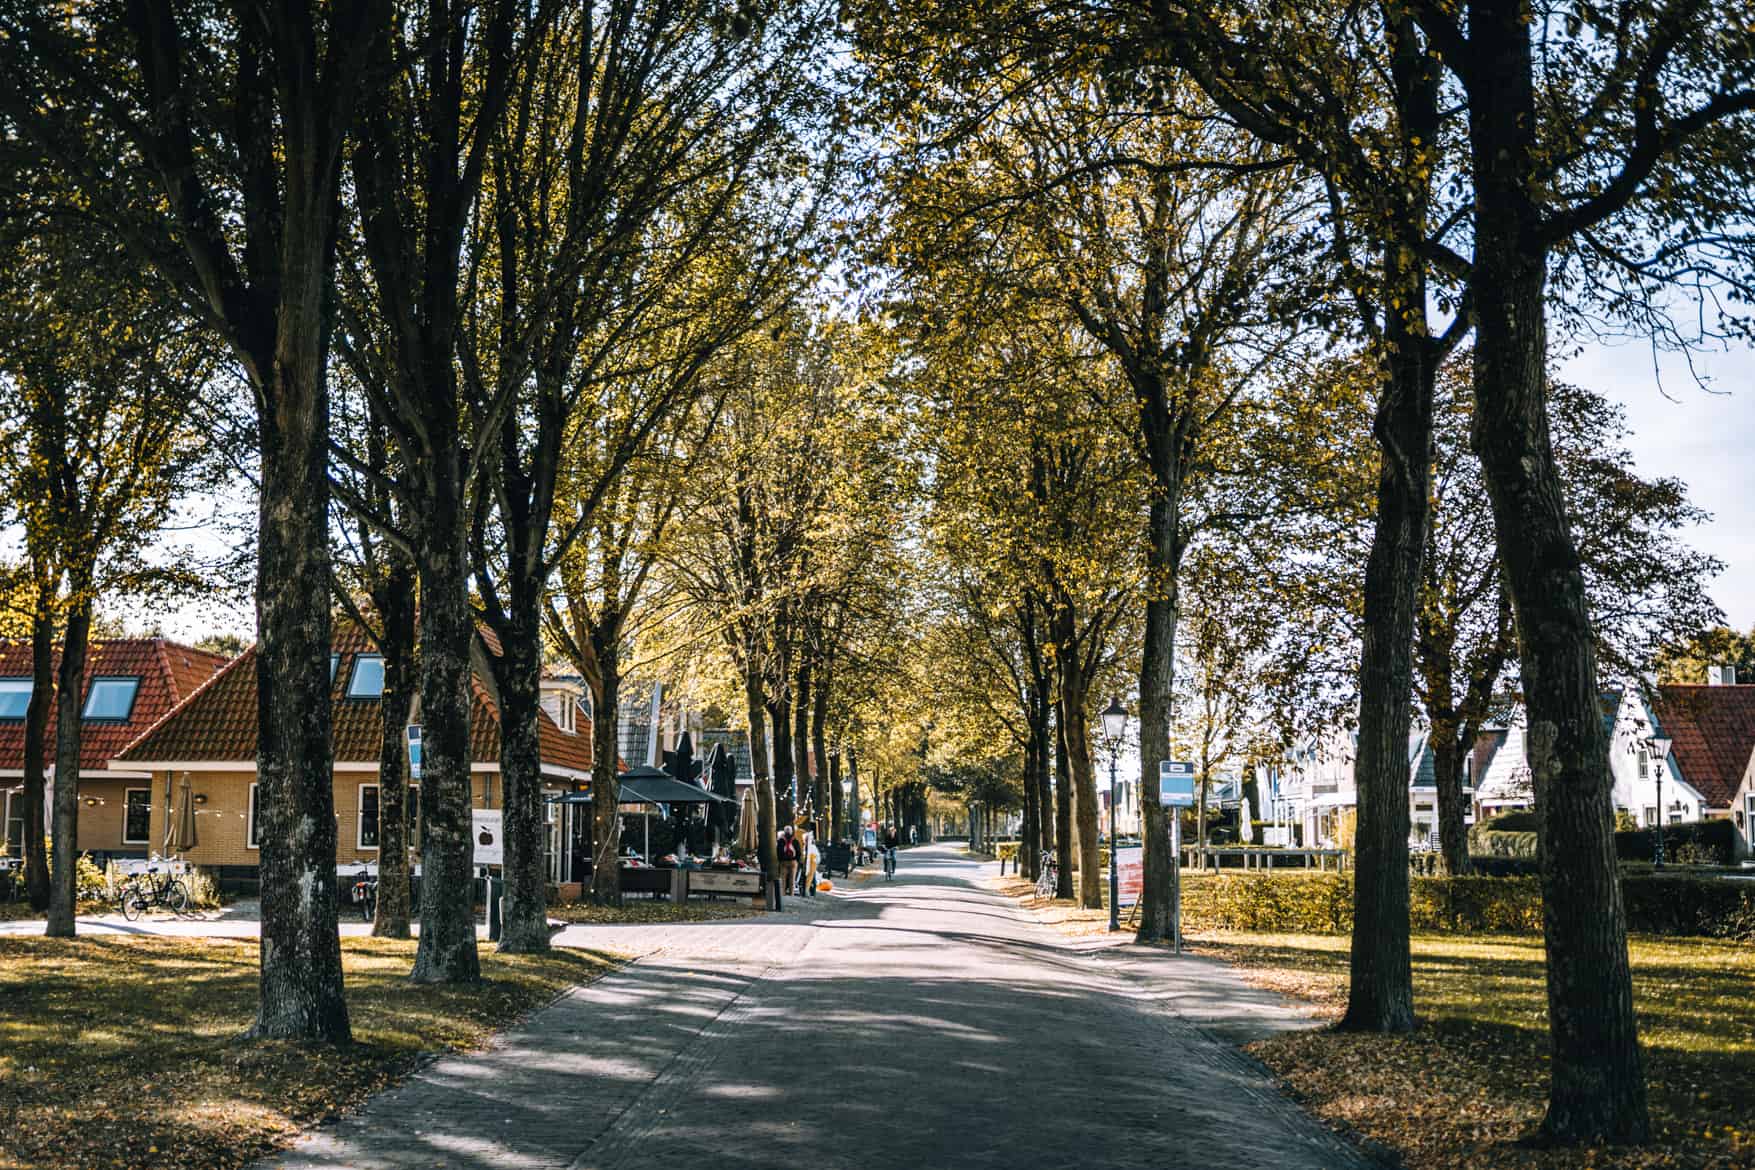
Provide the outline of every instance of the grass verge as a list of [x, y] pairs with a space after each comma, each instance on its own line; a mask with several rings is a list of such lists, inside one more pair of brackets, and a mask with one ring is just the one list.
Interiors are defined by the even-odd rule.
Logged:
[[621, 907], [605, 907], [584, 903], [551, 904], [547, 911], [549, 918], [572, 924], [603, 925], [709, 921], [750, 917], [761, 912], [746, 899], [735, 901], [709, 901], [693, 899], [681, 903], [644, 898], [627, 900]]
[[[1635, 998], [1646, 1056], [1656, 1141], [1641, 1148], [1539, 1150], [1516, 1144], [1541, 1120], [1547, 1087], [1548, 1042], [1543, 950], [1539, 937], [1416, 935], [1413, 944], [1415, 998], [1423, 1026], [1407, 1037], [1357, 1036], [1322, 1030], [1281, 1036], [1249, 1046], [1315, 1112], [1397, 1152], [1407, 1167], [1447, 1170], [1478, 1167], [1559, 1170], [1582, 1168], [1694, 1167], [1713, 1170], [1755, 1166], [1755, 1032], [1755, 947], [1713, 940], [1639, 937], [1631, 942]], [[1337, 1019], [1345, 1005], [1349, 941], [1343, 936], [1225, 934], [1203, 936], [1197, 949], [1237, 964], [1250, 981], [1302, 999], [1319, 1018]]]
[[594, 979], [613, 965], [608, 957], [569, 949], [540, 956], [504, 956], [482, 951], [483, 983], [474, 987], [419, 987], [406, 982], [415, 943], [362, 938], [342, 940], [354, 1044], [339, 1048], [239, 1039], [255, 1015], [258, 973], [257, 942], [102, 936], [71, 940], [0, 938], [0, 1168], [235, 1168], [290, 1141], [300, 1128], [351, 1109], [375, 1091], [407, 1075], [427, 1053], [479, 1047], [495, 1032], [574, 985]]

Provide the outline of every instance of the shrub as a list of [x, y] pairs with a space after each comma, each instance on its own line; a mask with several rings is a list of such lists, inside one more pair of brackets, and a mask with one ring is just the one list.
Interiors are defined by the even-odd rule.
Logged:
[[1535, 833], [1538, 828], [1538, 819], [1534, 810], [1521, 810], [1494, 816], [1483, 821], [1474, 827], [1487, 831], [1510, 832], [1519, 833], [1524, 832]]
[[1510, 831], [1489, 829], [1485, 831], [1471, 831], [1469, 841], [1471, 854], [1489, 857], [1532, 859], [1538, 858], [1538, 835], [1532, 831]]
[[[1188, 930], [1316, 934], [1348, 933], [1352, 928], [1353, 888], [1350, 874], [1275, 875], [1255, 873], [1217, 876], [1184, 886], [1183, 921]], [[1629, 931], [1649, 934], [1710, 937], [1755, 941], [1755, 883], [1679, 874], [1624, 875], [1622, 882]], [[1469, 875], [1458, 877], [1414, 877], [1410, 884], [1410, 925], [1413, 930], [1470, 933], [1539, 933], [1543, 926], [1540, 882], [1535, 876], [1500, 877]]]
[[[1736, 833], [1734, 823], [1727, 819], [1709, 820], [1667, 825], [1662, 828], [1666, 854], [1679, 861], [1684, 855], [1681, 850], [1688, 849], [1693, 864], [1730, 865], [1736, 856]], [[1649, 827], [1615, 833], [1617, 855], [1621, 860], [1650, 861], [1655, 855], [1656, 829]]]
[[1629, 931], [1673, 935], [1698, 935], [1755, 942], [1755, 883], [1689, 875], [1651, 873], [1623, 876], [1622, 886]]

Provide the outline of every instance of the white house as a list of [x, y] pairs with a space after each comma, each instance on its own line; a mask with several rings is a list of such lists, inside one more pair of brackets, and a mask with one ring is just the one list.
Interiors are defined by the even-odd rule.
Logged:
[[[1357, 732], [1350, 730], [1336, 731], [1300, 746], [1287, 762], [1277, 791], [1288, 803], [1293, 817], [1302, 827], [1302, 841], [1309, 846], [1331, 847], [1339, 841], [1357, 803], [1357, 789], [1354, 771], [1358, 744]], [[1435, 848], [1438, 831], [1436, 778], [1428, 731], [1415, 727], [1410, 733], [1408, 746], [1410, 845], [1416, 848]], [[1472, 778], [1465, 773], [1465, 797], [1473, 794]], [[1474, 815], [1465, 813], [1465, 820], [1472, 824]]]

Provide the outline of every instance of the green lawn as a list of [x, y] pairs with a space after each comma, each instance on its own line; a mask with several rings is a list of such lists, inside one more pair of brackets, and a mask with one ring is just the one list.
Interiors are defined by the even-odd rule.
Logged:
[[[1393, 1038], [1346, 1035], [1324, 1030], [1276, 1038], [1251, 1047], [1315, 1111], [1395, 1150], [1408, 1167], [1755, 1167], [1755, 946], [1699, 939], [1635, 938], [1630, 948], [1658, 1142], [1640, 1150], [1537, 1151], [1513, 1144], [1540, 1122], [1547, 1081], [1548, 1040], [1541, 940], [1528, 936], [1418, 936], [1413, 943], [1416, 1005], [1423, 1027], [1413, 1035]], [[1238, 963], [1250, 979], [1303, 998], [1319, 1016], [1337, 1017], [1344, 1005], [1348, 938], [1332, 936], [1217, 934], [1200, 938], [1198, 949]]]
[[439, 988], [407, 984], [415, 944], [372, 939], [342, 940], [355, 1044], [341, 1048], [240, 1040], [255, 1014], [258, 944], [239, 941], [100, 936], [71, 940], [0, 938], [0, 1167], [51, 1170], [98, 1167], [233, 1168], [280, 1145], [303, 1126], [346, 1109], [410, 1071], [425, 1052], [479, 1046], [490, 1034], [575, 984], [591, 980], [612, 966], [608, 957], [568, 950], [541, 956], [504, 956], [482, 951], [483, 984], [472, 988]]

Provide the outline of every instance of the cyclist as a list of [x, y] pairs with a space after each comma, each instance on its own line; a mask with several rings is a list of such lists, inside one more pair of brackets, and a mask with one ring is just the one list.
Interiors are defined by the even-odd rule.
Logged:
[[891, 875], [895, 872], [897, 861], [897, 852], [900, 842], [900, 835], [896, 825], [887, 821], [880, 839], [885, 856], [885, 869], [886, 875]]

